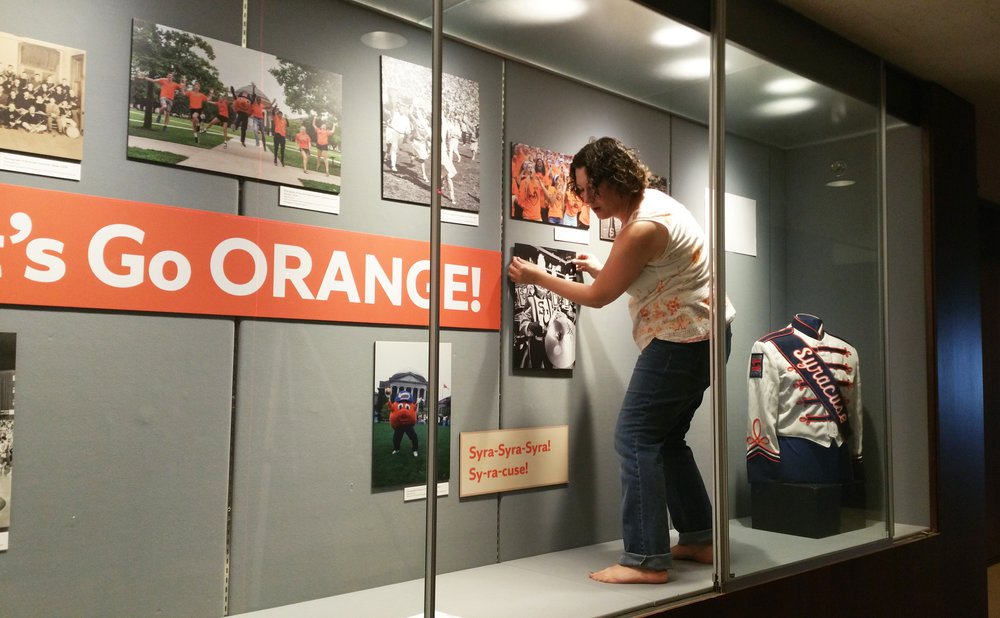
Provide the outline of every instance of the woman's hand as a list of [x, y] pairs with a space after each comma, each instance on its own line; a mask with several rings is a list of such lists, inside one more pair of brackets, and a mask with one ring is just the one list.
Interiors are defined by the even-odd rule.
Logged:
[[583, 271], [590, 275], [591, 277], [596, 278], [603, 268], [603, 264], [596, 256], [589, 254], [579, 253], [572, 261], [578, 271]]
[[536, 264], [518, 257], [513, 257], [508, 267], [508, 278], [515, 283], [522, 284], [535, 284], [539, 281], [540, 275], [544, 270]]

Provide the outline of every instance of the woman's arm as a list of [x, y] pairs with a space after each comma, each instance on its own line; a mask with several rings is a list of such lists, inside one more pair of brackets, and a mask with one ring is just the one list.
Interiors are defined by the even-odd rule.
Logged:
[[554, 275], [534, 263], [514, 257], [508, 268], [508, 277], [516, 283], [527, 283], [539, 285], [571, 301], [585, 306], [599, 308], [617, 299], [635, 281], [645, 264], [663, 252], [669, 239], [666, 229], [661, 225], [648, 221], [638, 221], [623, 229], [616, 239], [606, 264], [599, 269], [593, 282], [589, 284], [565, 279]]

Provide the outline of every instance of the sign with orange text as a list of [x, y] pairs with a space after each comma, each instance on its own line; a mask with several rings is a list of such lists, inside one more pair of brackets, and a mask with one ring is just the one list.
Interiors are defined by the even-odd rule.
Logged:
[[462, 497], [568, 483], [568, 425], [533, 428], [471, 432], [461, 432], [460, 437], [461, 469], [460, 493]]
[[[7, 304], [290, 319], [419, 326], [428, 324], [430, 275], [429, 242], [404, 239], [195, 210], [0, 184], [0, 303]], [[498, 331], [500, 324], [502, 255], [497, 251], [441, 246], [440, 317], [442, 327]]]

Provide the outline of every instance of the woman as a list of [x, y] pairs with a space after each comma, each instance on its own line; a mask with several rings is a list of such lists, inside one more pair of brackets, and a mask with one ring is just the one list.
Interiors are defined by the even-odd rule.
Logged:
[[311, 139], [304, 125], [301, 125], [295, 136], [295, 140], [300, 150], [302, 161], [302, 166], [304, 174], [308, 174], [308, 162], [310, 157], [311, 147]]
[[[600, 219], [614, 217], [624, 222], [605, 264], [588, 254], [579, 254], [573, 263], [594, 279], [588, 284], [557, 277], [536, 265], [514, 257], [507, 271], [512, 282], [540, 285], [573, 302], [592, 307], [602, 307], [627, 292], [635, 342], [641, 350], [620, 411], [615, 431], [615, 448], [620, 462], [624, 551], [618, 563], [590, 575], [591, 579], [611, 583], [666, 583], [673, 558], [712, 563], [712, 507], [685, 435], [709, 383], [710, 275], [703, 233], [689, 212], [670, 196], [648, 187], [650, 172], [633, 152], [616, 139], [605, 137], [583, 146], [570, 165], [571, 188]], [[681, 537], [677, 546], [670, 548], [667, 511]], [[727, 300], [727, 322], [735, 315]]]
[[207, 125], [203, 126], [200, 132], [204, 134], [213, 126], [217, 124], [221, 124], [223, 131], [223, 148], [228, 149], [228, 129], [230, 121], [228, 97], [224, 91], [219, 92], [217, 99], [215, 91], [211, 91], [209, 97], [209, 102], [216, 106], [217, 114]]
[[316, 171], [319, 172], [320, 160], [324, 164], [326, 176], [329, 176], [329, 161], [327, 152], [331, 149], [330, 140], [330, 136], [336, 131], [336, 123], [330, 130], [325, 123], [318, 123], [316, 117], [313, 117], [312, 124], [316, 134], [316, 146], [317, 150]]

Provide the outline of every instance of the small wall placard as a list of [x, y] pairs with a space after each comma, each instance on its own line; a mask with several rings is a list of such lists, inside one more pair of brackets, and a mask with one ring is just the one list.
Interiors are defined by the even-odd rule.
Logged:
[[568, 425], [547, 427], [473, 432], [462, 432], [460, 436], [460, 497], [502, 492], [568, 483]]

